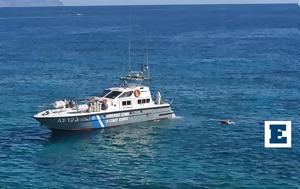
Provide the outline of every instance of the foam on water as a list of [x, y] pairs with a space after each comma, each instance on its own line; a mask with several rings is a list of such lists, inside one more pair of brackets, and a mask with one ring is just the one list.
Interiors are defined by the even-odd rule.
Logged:
[[172, 119], [184, 119], [184, 117], [183, 116], [179, 116], [175, 115]]

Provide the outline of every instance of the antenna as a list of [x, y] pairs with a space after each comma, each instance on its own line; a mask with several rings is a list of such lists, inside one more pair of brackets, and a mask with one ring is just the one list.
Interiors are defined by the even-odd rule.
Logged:
[[146, 63], [143, 63], [142, 69], [144, 73], [145, 74], [146, 74], [147, 85], [150, 87], [150, 80], [149, 65], [149, 58], [148, 54], [149, 56], [148, 49], [148, 44], [147, 40], [145, 40], [146, 42], [145, 52], [146, 50], [145, 56], [144, 56], [146, 60], [145, 59]]
[[132, 71], [131, 70], [131, 41], [129, 37], [128, 51], [128, 72]]
[[150, 78], [149, 65], [149, 58], [148, 53], [148, 49], [147, 47], [146, 59], [147, 73], [148, 85], [150, 88]]
[[128, 37], [129, 37], [128, 46], [128, 72], [132, 71], [131, 70], [131, 30], [132, 32], [131, 26], [131, 22], [132, 18], [130, 13], [129, 20], [130, 23]]

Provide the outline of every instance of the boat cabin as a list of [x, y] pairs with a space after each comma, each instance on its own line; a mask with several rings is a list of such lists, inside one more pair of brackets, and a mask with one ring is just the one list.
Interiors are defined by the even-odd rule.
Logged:
[[101, 96], [102, 102], [106, 103], [107, 107], [108, 108], [104, 108], [105, 110], [112, 111], [124, 110], [128, 109], [132, 109], [150, 106], [154, 104], [154, 103], [152, 99], [150, 90], [148, 86], [139, 86], [135, 87], [119, 87], [106, 89]]

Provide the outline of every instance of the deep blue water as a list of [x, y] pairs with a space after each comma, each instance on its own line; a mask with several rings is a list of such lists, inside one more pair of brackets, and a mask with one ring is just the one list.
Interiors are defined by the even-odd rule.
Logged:
[[[157, 6], [89, 7], [23, 8], [0, 8], [0, 178], [1, 188], [150, 188], [286, 188], [300, 188], [300, 131], [299, 127], [300, 93], [300, 9], [295, 5], [220, 5], [218, 6]], [[60, 133], [52, 133], [32, 119], [32, 115], [44, 108], [53, 101], [67, 97], [76, 97], [80, 98], [94, 94], [118, 82], [118, 77], [125, 72], [127, 65], [128, 37], [130, 33], [132, 41], [132, 61], [135, 67], [145, 62], [147, 49], [151, 69], [153, 93], [159, 88], [165, 97], [174, 100], [172, 105], [179, 119], [157, 123], [143, 123], [109, 129], [86, 132]], [[266, 120], [291, 120], [293, 125], [292, 149], [264, 149], [264, 127], [262, 122]], [[218, 124], [218, 119], [232, 119], [237, 124], [228, 126]]]

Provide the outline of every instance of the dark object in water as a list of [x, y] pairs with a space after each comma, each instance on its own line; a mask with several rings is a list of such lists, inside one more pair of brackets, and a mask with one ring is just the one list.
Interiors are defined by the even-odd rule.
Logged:
[[230, 120], [220, 120], [219, 123], [229, 125], [236, 123]]

